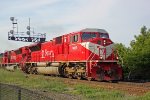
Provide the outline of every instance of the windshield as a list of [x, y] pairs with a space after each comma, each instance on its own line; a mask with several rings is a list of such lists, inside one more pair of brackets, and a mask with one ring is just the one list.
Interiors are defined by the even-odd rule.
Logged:
[[96, 37], [96, 33], [90, 33], [84, 32], [82, 35], [82, 40], [88, 40], [92, 38], [95, 38]]
[[100, 38], [109, 38], [108, 34], [106, 33], [99, 33]]

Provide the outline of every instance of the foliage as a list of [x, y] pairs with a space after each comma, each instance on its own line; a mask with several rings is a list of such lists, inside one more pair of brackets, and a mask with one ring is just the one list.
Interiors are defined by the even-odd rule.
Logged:
[[116, 50], [119, 58], [119, 63], [122, 67], [123, 69], [123, 73], [125, 78], [128, 77], [129, 69], [127, 66], [126, 60], [127, 62], [127, 56], [130, 50], [129, 48], [125, 47], [126, 46], [121, 43], [116, 43], [115, 46], [115, 52]]
[[150, 79], [149, 74], [150, 76], [150, 29], [148, 30], [144, 25], [141, 29], [141, 34], [140, 34], [137, 36], [135, 36], [135, 40], [132, 40], [130, 44], [130, 48], [125, 47], [123, 44], [116, 44], [116, 47], [118, 50], [120, 61], [123, 66], [124, 70], [128, 76], [133, 77], [131, 78], [142, 79]]

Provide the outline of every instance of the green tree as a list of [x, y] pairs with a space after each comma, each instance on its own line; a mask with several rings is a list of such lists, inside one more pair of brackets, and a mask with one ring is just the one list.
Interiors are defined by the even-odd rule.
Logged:
[[117, 44], [114, 46], [118, 49], [117, 50], [119, 57], [119, 62], [122, 66], [124, 71], [124, 74], [125, 78], [129, 78], [144, 79], [150, 79], [150, 28], [149, 30], [145, 27], [147, 26], [143, 26], [141, 29], [141, 34], [140, 34], [134, 37], [136, 38], [130, 42], [130, 47], [125, 47], [125, 45], [124, 45], [120, 43], [121, 44]]
[[132, 76], [134, 76], [134, 78], [143, 79], [150, 79], [150, 30], [147, 30], [147, 29], [144, 25], [141, 29], [141, 34], [140, 34], [137, 36], [135, 36], [135, 40], [131, 41], [130, 46], [131, 46], [129, 51], [128, 52], [126, 56], [126, 61], [125, 66], [128, 66], [129, 70], [129, 74], [131, 73]]
[[129, 51], [129, 48], [128, 48], [124, 45], [121, 43], [116, 43], [115, 46], [115, 50], [119, 58], [119, 64], [122, 66], [123, 70], [123, 74], [125, 78], [128, 76], [129, 70], [127, 66], [126, 65], [126, 58]]

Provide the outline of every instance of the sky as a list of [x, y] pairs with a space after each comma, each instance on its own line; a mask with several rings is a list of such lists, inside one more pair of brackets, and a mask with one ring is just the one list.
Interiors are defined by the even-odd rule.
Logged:
[[8, 31], [12, 29], [12, 22], [10, 21], [10, 17], [14, 17], [17, 19], [18, 23], [18, 28], [20, 32], [26, 32], [26, 26], [28, 26], [28, 20], [30, 17], [31, 23], [31, 28], [34, 28], [34, 31], [37, 32], [46, 33], [47, 37], [47, 41], [50, 40], [55, 37], [72, 32], [80, 31], [81, 30], [85, 28], [95, 28], [104, 29], [109, 33], [111, 40], [117, 43], [122, 43], [127, 46], [129, 46], [130, 42], [130, 41], [134, 39], [134, 35], [136, 35], [140, 34], [140, 28], [144, 25], [148, 27], [146, 28], [150, 28], [150, 0], [1, 0], [0, 7], [0, 52], [4, 52], [6, 50], [16, 49], [23, 46], [31, 44], [32, 43], [27, 43], [15, 41], [12, 41], [8, 40]]

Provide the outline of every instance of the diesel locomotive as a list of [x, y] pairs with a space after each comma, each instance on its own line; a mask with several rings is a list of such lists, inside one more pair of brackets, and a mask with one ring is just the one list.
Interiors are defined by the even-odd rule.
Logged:
[[1, 67], [7, 68], [9, 69], [13, 69], [16, 67], [20, 68], [23, 72], [30, 74], [38, 74], [53, 75], [71, 78], [84, 79], [92, 80], [105, 81], [121, 80], [122, 78], [122, 69], [120, 65], [118, 63], [118, 57], [114, 50], [114, 44], [109, 37], [109, 36], [108, 32], [103, 29], [87, 28], [80, 31], [67, 34], [54, 38], [51, 40], [46, 42], [40, 43], [35, 43], [31, 45], [27, 46], [21, 47], [15, 50], [7, 51], [2, 54], [1, 55], [0, 59], [1, 63]]

